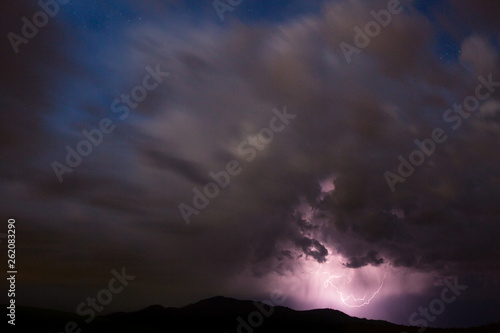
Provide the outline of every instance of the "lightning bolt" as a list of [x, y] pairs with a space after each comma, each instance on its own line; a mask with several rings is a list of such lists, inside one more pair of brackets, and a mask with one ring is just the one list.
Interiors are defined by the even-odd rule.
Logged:
[[[380, 285], [377, 289], [372, 296], [367, 299], [368, 291], [370, 290], [367, 290], [362, 298], [357, 298], [352, 294], [346, 297], [342, 291], [336, 286], [332, 283], [332, 279], [338, 279], [343, 277], [347, 278], [350, 283], [351, 278], [345, 274], [341, 275], [331, 275], [324, 283], [325, 289], [329, 286], [333, 287], [340, 296], [342, 301], [346, 306], [351, 307], [361, 307], [369, 304], [375, 296], [381, 289], [384, 283], [386, 276], [385, 272]], [[346, 302], [351, 299], [354, 303], [360, 302], [364, 302], [361, 304], [351, 305]]]

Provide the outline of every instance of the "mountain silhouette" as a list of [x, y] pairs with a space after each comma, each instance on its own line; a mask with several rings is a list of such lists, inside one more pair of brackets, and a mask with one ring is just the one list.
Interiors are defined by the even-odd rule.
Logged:
[[[98, 317], [89, 324], [85, 323], [83, 318], [75, 314], [31, 308], [21, 307], [17, 309], [16, 329], [28, 329], [55, 333], [64, 332], [76, 332], [80, 328], [82, 333], [94, 333], [115, 332], [119, 333], [138, 332], [176, 332], [253, 333], [281, 332], [292, 333], [333, 332], [360, 333], [364, 332], [377, 333], [418, 333], [420, 328], [393, 324], [385, 321], [362, 319], [350, 316], [342, 312], [331, 309], [320, 309], [301, 311], [279, 306], [275, 307], [259, 302], [229, 298], [219, 296], [200, 301], [180, 308], [166, 307], [159, 305], [154, 305], [135, 312], [120, 312]], [[453, 332], [468, 333], [495, 333], [500, 332], [500, 323], [475, 328], [447, 329], [426, 328], [425, 333], [449, 333]], [[71, 330], [64, 330], [69, 322], [75, 322], [78, 328]]]

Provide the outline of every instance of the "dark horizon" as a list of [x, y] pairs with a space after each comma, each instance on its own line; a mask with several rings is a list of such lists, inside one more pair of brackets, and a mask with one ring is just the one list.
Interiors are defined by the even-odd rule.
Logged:
[[[277, 326], [281, 329], [286, 325], [290, 326], [285, 331], [303, 331], [299, 326], [317, 329], [325, 329], [348, 332], [366, 329], [388, 332], [422, 331], [421, 327], [417, 326], [399, 325], [385, 321], [353, 317], [334, 309], [316, 309], [299, 311], [273, 303], [272, 301], [244, 300], [221, 296], [216, 296], [180, 307], [166, 307], [157, 304], [129, 312], [115, 312], [108, 314], [101, 314], [91, 321], [87, 322], [71, 313], [57, 312], [41, 309], [20, 307], [20, 311], [29, 318], [30, 325], [43, 325], [49, 327], [70, 327], [76, 330], [84, 330], [88, 332], [99, 331], [105, 321], [109, 327], [121, 327], [125, 325], [136, 325], [143, 330], [162, 326], [177, 327], [182, 326], [186, 329], [192, 330], [201, 329], [233, 331], [236, 325], [236, 332], [257, 330], [263, 332], [274, 332]], [[460, 332], [467, 333], [470, 329], [474, 332], [494, 332], [500, 329], [500, 322], [491, 322], [484, 325], [462, 328]], [[451, 328], [439, 327], [424, 327], [429, 332], [442, 332]], [[22, 328], [29, 328], [24, 322]], [[293, 317], [293, 323], [288, 321]]]

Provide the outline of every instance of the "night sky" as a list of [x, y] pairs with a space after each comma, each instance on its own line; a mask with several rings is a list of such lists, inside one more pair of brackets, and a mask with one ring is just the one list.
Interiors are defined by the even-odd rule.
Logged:
[[[442, 290], [453, 281], [464, 288], [428, 326], [470, 326], [500, 320], [500, 156], [500, 2], [492, 0], [407, 0], [373, 36], [355, 38], [380, 11], [388, 12], [391, 1], [346, 0], [310, 1], [244, 0], [219, 14], [211, 1], [151, 0], [92, 1], [73, 0], [61, 5], [32, 38], [23, 37], [23, 16], [33, 23], [33, 15], [41, 10], [37, 1], [3, 0], [0, 6], [1, 49], [0, 114], [0, 168], [2, 233], [6, 233], [7, 219], [17, 219], [18, 305], [75, 312], [77, 305], [106, 286], [114, 269], [136, 277], [102, 312], [133, 311], [154, 304], [181, 306], [216, 295], [264, 301], [276, 289], [287, 295], [285, 305], [295, 309], [334, 308], [353, 316], [385, 320], [409, 326], [411, 314], [441, 298]], [[13, 42], [12, 32], [25, 42]]]

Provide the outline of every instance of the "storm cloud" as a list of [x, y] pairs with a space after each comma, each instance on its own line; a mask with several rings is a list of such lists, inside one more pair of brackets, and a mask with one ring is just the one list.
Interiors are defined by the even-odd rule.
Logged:
[[[284, 270], [294, 271], [293, 261], [304, 256], [324, 264], [333, 251], [345, 259], [342, 265], [351, 269], [384, 265], [413, 272], [460, 276], [476, 287], [474, 296], [500, 295], [498, 257], [500, 162], [500, 87], [494, 85], [487, 100], [455, 130], [442, 114], [474, 93], [480, 76], [500, 82], [498, 15], [492, 17], [494, 9], [482, 10], [482, 2], [449, 1], [444, 4], [455, 9], [452, 16], [426, 7], [421, 2], [409, 3], [349, 64], [339, 45], [343, 42], [353, 43], [356, 26], [363, 27], [374, 18], [369, 12], [387, 9], [387, 1], [322, 1], [319, 8], [277, 23], [239, 20], [236, 14], [221, 25], [212, 7], [200, 6], [203, 21], [185, 20], [176, 15], [182, 2], [169, 3], [127, 1], [98, 9], [115, 16], [119, 8], [139, 13], [133, 24], [112, 26], [104, 33], [95, 27], [84, 30], [74, 11], [84, 6], [76, 1], [16, 56], [7, 42], [2, 42], [2, 113], [0, 127], [2, 217], [15, 216], [19, 223], [19, 255], [26, 264], [20, 286], [28, 291], [45, 288], [44, 296], [19, 296], [29, 305], [70, 309], [105, 280], [110, 269], [124, 266], [137, 277], [131, 297], [120, 304], [134, 310], [141, 304], [181, 305], [212, 295], [247, 297], [264, 294], [266, 277]], [[65, 160], [65, 145], [74, 145], [83, 138], [80, 130], [94, 128], [104, 116], [115, 120], [116, 130], [59, 184], [50, 163]], [[241, 162], [242, 172], [186, 226], [178, 209], [180, 203], [192, 201], [193, 188], [211, 181], [208, 173], [223, 170], [231, 159]], [[158, 64], [171, 74], [123, 123], [110, 110], [111, 102], [123, 92], [141, 83], [145, 67]], [[406, 158], [417, 147], [413, 141], [430, 138], [435, 128], [442, 128], [449, 138], [392, 192], [383, 174], [387, 171], [397, 173], [400, 155]], [[248, 163], [237, 146], [268, 125], [274, 110], [284, 108], [298, 116]], [[2, 33], [20, 28], [19, 18], [37, 9], [17, 2], [8, 11], [13, 18], [0, 21]], [[260, 289], [240, 291], [233, 282], [254, 275], [263, 281]], [[437, 43], [444, 30], [457, 52], [442, 57]], [[59, 287], [46, 287], [48, 281], [60, 281]], [[65, 282], [85, 286], [78, 291]], [[327, 191], [319, 185], [329, 178]], [[491, 313], [498, 313], [498, 306], [491, 305]], [[62, 290], [68, 296], [57, 299]]]

